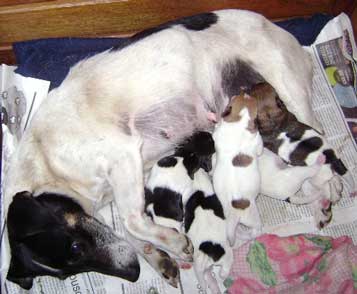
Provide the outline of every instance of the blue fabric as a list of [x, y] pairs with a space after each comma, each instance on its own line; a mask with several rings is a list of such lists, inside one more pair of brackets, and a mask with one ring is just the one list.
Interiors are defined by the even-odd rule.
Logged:
[[[51, 81], [51, 89], [58, 87], [68, 73], [70, 67], [82, 59], [103, 51], [107, 50], [114, 46], [119, 46], [129, 39], [127, 38], [96, 38], [92, 39], [78, 38], [57, 38], [55, 39], [44, 39], [21, 42], [14, 44], [14, 50], [18, 65], [16, 72], [23, 75]], [[323, 27], [332, 17], [327, 15], [317, 14], [310, 18], [299, 18], [291, 20], [276, 22], [276, 24], [293, 34], [303, 46], [312, 44], [320, 31]]]

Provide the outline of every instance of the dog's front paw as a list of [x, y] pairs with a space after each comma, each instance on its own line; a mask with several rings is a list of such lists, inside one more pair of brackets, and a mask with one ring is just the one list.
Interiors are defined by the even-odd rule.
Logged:
[[186, 261], [191, 262], [193, 261], [193, 254], [194, 250], [193, 245], [190, 239], [185, 235], [181, 235], [183, 239], [182, 241], [183, 246], [182, 247], [182, 254], [179, 254], [179, 257]]

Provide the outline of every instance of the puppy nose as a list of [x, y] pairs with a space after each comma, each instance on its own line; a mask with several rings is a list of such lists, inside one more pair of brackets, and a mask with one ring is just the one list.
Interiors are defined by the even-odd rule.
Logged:
[[131, 282], [136, 282], [138, 280], [140, 273], [140, 266], [138, 262], [134, 262], [130, 264], [129, 264], [126, 270], [127, 274], [127, 280], [129, 280]]

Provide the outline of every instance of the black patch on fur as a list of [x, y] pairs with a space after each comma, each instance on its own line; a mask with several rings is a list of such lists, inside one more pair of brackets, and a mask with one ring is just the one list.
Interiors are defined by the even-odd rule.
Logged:
[[218, 19], [218, 17], [215, 13], [209, 12], [211, 13], [204, 13], [192, 16], [182, 18], [178, 20], [171, 22], [171, 25], [179, 24], [183, 25], [186, 29], [197, 31], [205, 30], [206, 29], [217, 23]]
[[208, 173], [212, 168], [212, 155], [215, 151], [214, 142], [212, 136], [209, 132], [200, 131], [195, 133], [195, 134], [188, 138], [176, 148], [174, 156], [186, 157], [190, 157], [192, 153], [197, 156], [199, 161], [199, 167], [203, 168]]
[[134, 43], [154, 34], [177, 25], [183, 25], [186, 29], [195, 31], [199, 31], [207, 29], [218, 21], [218, 16], [214, 13], [203, 13], [200, 14], [182, 18], [162, 24], [155, 27], [144, 30], [134, 35], [123, 42], [117, 46], [114, 46], [110, 51], [115, 51], [120, 50]]
[[218, 217], [222, 219], [225, 219], [223, 208], [218, 198], [215, 194], [205, 197], [204, 193], [201, 191], [196, 191], [189, 199], [186, 204], [185, 207], [184, 225], [186, 234], [188, 232], [191, 226], [194, 219], [194, 216], [196, 208], [200, 206], [203, 209], [209, 210], [209, 209], [213, 210], [214, 214]]
[[169, 156], [165, 157], [159, 160], [157, 164], [158, 164], [159, 167], [172, 167], [176, 166], [177, 162], [178, 162], [176, 158], [172, 156]]
[[183, 158], [183, 164], [185, 167], [187, 171], [187, 173], [193, 181], [194, 177], [194, 174], [198, 171], [200, 167], [200, 163], [199, 159], [195, 154], [191, 153]]
[[299, 125], [297, 126], [299, 127], [292, 128], [288, 131], [286, 135], [290, 140], [290, 142], [295, 142], [301, 139], [304, 134], [306, 130], [311, 129], [311, 128], [303, 124]]
[[219, 244], [214, 244], [214, 243], [210, 241], [206, 241], [202, 243], [201, 243], [199, 247], [199, 251], [200, 250], [210, 257], [216, 262], [225, 254], [225, 251], [223, 247]]
[[325, 155], [326, 159], [326, 164], [331, 164], [331, 167], [333, 171], [342, 176], [343, 175], [347, 172], [347, 168], [346, 167], [341, 160], [336, 157], [334, 150], [330, 149], [326, 149], [328, 150], [324, 150], [323, 153]]
[[289, 159], [291, 164], [297, 166], [304, 166], [306, 165], [305, 161], [308, 155], [313, 152], [319, 149], [323, 144], [323, 142], [321, 138], [317, 137], [313, 137], [302, 141], [297, 145], [295, 150], [290, 154]]
[[183, 212], [182, 195], [171, 190], [166, 188], [156, 187], [153, 192], [148, 189], [145, 189], [145, 210], [147, 213], [147, 208], [152, 202], [154, 211], [157, 216], [163, 217], [175, 220], [181, 222], [183, 221]]
[[242, 89], [249, 89], [256, 84], [264, 81], [264, 78], [245, 62], [239, 59], [235, 59], [225, 64], [222, 69], [222, 88], [224, 92], [228, 97], [232, 97], [240, 93]]

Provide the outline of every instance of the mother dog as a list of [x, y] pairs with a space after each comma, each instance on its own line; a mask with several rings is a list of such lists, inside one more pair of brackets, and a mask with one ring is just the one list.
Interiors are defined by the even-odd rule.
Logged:
[[[175, 262], [160, 251], [145, 250], [148, 242], [185, 260], [192, 259], [192, 245], [186, 237], [174, 230], [156, 225], [144, 214], [144, 170], [198, 129], [212, 128], [211, 113], [220, 114], [228, 103], [230, 97], [240, 92], [241, 87], [247, 87], [264, 80], [272, 85], [286, 105], [302, 122], [316, 127], [309, 103], [312, 72], [309, 58], [291, 35], [256, 13], [238, 10], [223, 10], [181, 19], [135, 35], [124, 45], [96, 55], [78, 63], [70, 71], [60, 87], [51, 92], [34, 117], [13, 157], [5, 182], [5, 196], [8, 213], [8, 233], [12, 256], [8, 278], [24, 287], [31, 288], [33, 276], [51, 275], [63, 278], [73, 273], [92, 270], [115, 275], [134, 281], [139, 277], [139, 265], [133, 250], [119, 239], [105, 226], [91, 217], [97, 209], [114, 198], [124, 225], [133, 238], [132, 244], [166, 279], [175, 279], [178, 275]], [[46, 251], [51, 246], [57, 246], [61, 259]], [[110, 257], [110, 266], [103, 265], [103, 256]], [[123, 244], [120, 246], [105, 246], [108, 244]]]

